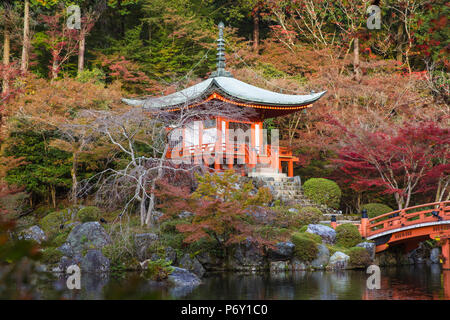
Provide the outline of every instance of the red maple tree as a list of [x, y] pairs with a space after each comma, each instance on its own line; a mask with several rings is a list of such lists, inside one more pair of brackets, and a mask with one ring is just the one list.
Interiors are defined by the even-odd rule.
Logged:
[[351, 178], [351, 187], [355, 190], [362, 190], [375, 187], [380, 188], [383, 193], [393, 194], [399, 209], [405, 208], [410, 205], [413, 194], [427, 190], [432, 190], [439, 192], [441, 200], [448, 188], [450, 130], [434, 122], [404, 123], [396, 127], [388, 127], [372, 132], [366, 129], [350, 130], [339, 123], [334, 122], [344, 133], [343, 145], [338, 152], [338, 157], [334, 161], [340, 170]]

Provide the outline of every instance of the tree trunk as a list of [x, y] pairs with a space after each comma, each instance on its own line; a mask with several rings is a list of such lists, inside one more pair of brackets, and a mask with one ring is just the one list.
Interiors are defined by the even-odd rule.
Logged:
[[77, 154], [75, 153], [73, 157], [71, 173], [72, 177], [72, 189], [71, 191], [72, 201], [75, 206], [77, 203], [77, 190], [78, 186], [77, 175], [77, 165], [78, 163], [77, 158]]
[[354, 66], [355, 80], [359, 82], [361, 79], [360, 61], [359, 58], [359, 39], [360, 38], [356, 37], [354, 39], [354, 59], [353, 64]]
[[253, 50], [256, 51], [258, 50], [259, 44], [259, 33], [260, 35], [259, 26], [259, 11], [260, 10], [256, 9], [253, 16]]
[[402, 62], [403, 62], [403, 52], [402, 48], [403, 30], [403, 24], [399, 23], [399, 25], [397, 31], [397, 37], [396, 56], [396, 60]]
[[55, 80], [58, 76], [58, 64], [56, 59], [55, 58], [52, 64], [51, 75], [52, 73], [52, 80]]
[[23, 39], [22, 57], [21, 60], [21, 72], [24, 73], [28, 70], [29, 50], [30, 43], [29, 18], [29, 0], [25, 0], [24, 15]]
[[5, 68], [2, 86], [2, 91], [3, 93], [7, 93], [9, 89], [8, 76], [6, 70], [9, 65], [10, 61], [10, 36], [9, 32], [6, 28], [4, 31], [4, 41], [3, 60], [3, 64]]
[[86, 36], [83, 31], [82, 33], [81, 31], [79, 44], [78, 59], [78, 74], [79, 76], [84, 69], [84, 64], [85, 46], [85, 40]]
[[50, 189], [51, 193], [51, 197], [53, 208], [56, 208], [56, 190], [54, 185], [51, 185]]

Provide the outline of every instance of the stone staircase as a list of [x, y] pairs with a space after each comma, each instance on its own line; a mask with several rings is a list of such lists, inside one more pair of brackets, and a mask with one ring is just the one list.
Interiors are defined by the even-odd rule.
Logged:
[[258, 166], [255, 170], [254, 172], [249, 172], [248, 175], [249, 177], [258, 178], [263, 178], [261, 179], [268, 178], [268, 180], [270, 180], [274, 181], [281, 182], [285, 181], [288, 177], [285, 173], [280, 173], [276, 172], [273, 168], [269, 167], [260, 167]]
[[287, 177], [284, 173], [283, 176], [278, 176], [275, 178], [271, 176], [267, 175], [259, 175], [253, 176], [252, 175], [253, 179], [257, 179], [263, 182], [265, 186], [269, 188], [275, 200], [279, 200], [286, 204], [295, 205], [299, 205], [303, 207], [315, 207], [321, 210], [324, 214], [324, 218], [327, 217], [331, 220], [331, 215], [343, 215], [339, 211], [335, 210], [324, 205], [317, 204], [308, 198], [304, 195], [302, 190], [300, 177]]

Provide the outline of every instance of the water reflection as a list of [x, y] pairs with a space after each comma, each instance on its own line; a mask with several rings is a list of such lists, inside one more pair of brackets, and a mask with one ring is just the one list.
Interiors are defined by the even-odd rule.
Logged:
[[368, 277], [364, 270], [356, 270], [337, 272], [318, 271], [314, 272], [299, 271], [295, 272], [263, 273], [210, 273], [203, 279], [203, 283], [197, 287], [172, 287], [144, 280], [135, 274], [128, 274], [125, 278], [119, 279], [112, 277], [97, 275], [82, 275], [82, 290], [72, 291], [66, 289], [64, 277], [51, 281], [45, 282], [40, 288], [42, 300], [59, 296], [65, 299], [246, 299], [253, 300], [257, 299], [310, 300], [352, 300], [435, 299], [450, 299], [450, 271], [442, 271], [439, 265], [420, 265], [381, 269], [381, 290], [370, 290], [366, 288], [366, 281]]

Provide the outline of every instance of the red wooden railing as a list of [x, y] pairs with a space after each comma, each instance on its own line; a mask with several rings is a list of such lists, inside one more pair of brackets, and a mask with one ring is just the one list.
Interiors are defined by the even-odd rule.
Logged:
[[366, 224], [365, 237], [372, 236], [387, 231], [418, 224], [439, 221], [439, 218], [433, 215], [432, 212], [437, 212], [439, 216], [443, 221], [450, 220], [450, 201], [444, 201], [442, 202], [438, 202], [425, 204], [394, 211], [369, 219]]

